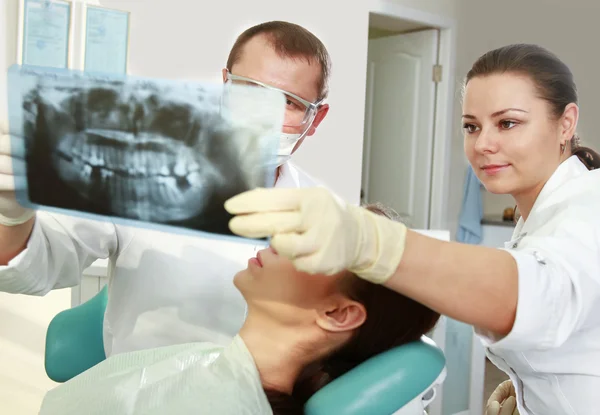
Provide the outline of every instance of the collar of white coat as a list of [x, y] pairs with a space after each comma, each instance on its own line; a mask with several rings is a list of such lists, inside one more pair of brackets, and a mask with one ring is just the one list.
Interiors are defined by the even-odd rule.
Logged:
[[345, 201], [324, 183], [317, 180], [301, 169], [290, 162], [287, 162], [280, 167], [280, 173], [274, 187], [279, 188], [296, 188], [319, 187], [326, 188], [341, 206], [345, 205]]
[[275, 184], [275, 187], [280, 188], [290, 188], [311, 187], [320, 186], [321, 184], [311, 176], [289, 161], [280, 166], [279, 175]]
[[[581, 162], [577, 156], [573, 155], [561, 163], [543, 187], [534, 204], [531, 211], [530, 216], [535, 215], [545, 201], [555, 190], [568, 181], [589, 171], [585, 165]], [[524, 230], [523, 228], [525, 223], [522, 217], [518, 221], [515, 228], [514, 235], [518, 235]]]
[[275, 187], [288, 188], [295, 188], [300, 187], [300, 181], [299, 174], [297, 170], [290, 162], [286, 162], [280, 166], [279, 175], [275, 184]]

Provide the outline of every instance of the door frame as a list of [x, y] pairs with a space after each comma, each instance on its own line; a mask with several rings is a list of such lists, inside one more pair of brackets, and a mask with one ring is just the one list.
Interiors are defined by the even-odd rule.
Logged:
[[429, 229], [447, 229], [449, 223], [447, 214], [450, 162], [454, 108], [455, 88], [456, 34], [457, 23], [455, 19], [429, 13], [401, 5], [388, 0], [370, 0], [368, 12], [396, 19], [407, 20], [440, 29], [439, 50], [439, 62], [442, 67], [442, 79], [437, 88], [434, 128], [432, 167], [431, 175], [429, 225]]
[[[437, 88], [434, 128], [432, 166], [431, 175], [429, 229], [436, 230], [448, 230], [449, 222], [447, 214], [450, 164], [453, 136], [453, 125], [455, 98], [455, 77], [457, 25], [456, 19], [427, 12], [398, 4], [389, 0], [370, 0], [368, 12], [396, 19], [407, 20], [440, 30], [439, 47], [439, 63], [442, 67], [442, 79]], [[485, 366], [485, 354], [482, 344], [474, 333], [471, 339], [472, 350], [470, 360], [469, 410], [457, 415], [481, 415], [483, 407], [483, 389]], [[441, 415], [442, 405], [441, 393], [440, 398], [433, 401], [429, 410], [430, 415]], [[434, 340], [444, 351], [445, 338], [440, 331], [445, 332], [443, 323]]]

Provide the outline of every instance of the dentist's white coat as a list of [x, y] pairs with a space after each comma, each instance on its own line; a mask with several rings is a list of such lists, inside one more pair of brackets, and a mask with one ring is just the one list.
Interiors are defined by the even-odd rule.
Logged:
[[561, 164], [541, 191], [527, 220], [519, 219], [511, 241], [504, 246], [517, 261], [519, 273], [517, 314], [512, 331], [504, 338], [496, 339], [490, 334], [476, 329], [487, 351], [490, 360], [509, 375], [516, 389], [518, 408], [522, 415], [589, 415], [600, 413], [599, 399], [600, 393], [600, 170], [588, 171], [575, 155]]
[[[235, 273], [245, 268], [248, 261], [262, 245], [210, 239], [119, 225], [108, 221], [93, 221], [39, 211], [26, 249], [5, 266], [0, 266], [0, 291], [36, 295], [43, 295], [53, 289], [76, 286], [81, 280], [82, 271], [99, 258], [109, 258], [109, 298], [104, 321], [104, 343], [106, 355], [189, 342], [209, 342], [225, 345], [229, 344], [242, 325], [245, 315], [245, 302], [231, 281]], [[289, 162], [283, 165], [275, 187], [310, 187], [320, 185], [311, 177]]]

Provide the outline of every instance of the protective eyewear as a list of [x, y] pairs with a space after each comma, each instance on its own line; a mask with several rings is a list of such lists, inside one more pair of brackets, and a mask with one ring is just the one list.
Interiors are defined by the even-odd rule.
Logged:
[[239, 84], [253, 85], [270, 89], [284, 94], [286, 101], [286, 107], [284, 119], [284, 126], [291, 127], [303, 127], [306, 129], [313, 121], [323, 100], [319, 100], [315, 102], [308, 101], [294, 94], [253, 79], [242, 76], [232, 74], [227, 71], [227, 81], [232, 83]]

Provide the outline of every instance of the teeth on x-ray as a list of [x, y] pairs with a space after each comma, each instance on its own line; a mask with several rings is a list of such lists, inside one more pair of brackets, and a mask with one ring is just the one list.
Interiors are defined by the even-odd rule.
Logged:
[[[185, 221], [203, 214], [212, 198], [222, 204], [222, 199], [241, 191], [258, 186], [264, 186], [268, 171], [272, 166], [281, 126], [277, 114], [245, 122], [222, 116], [221, 90], [187, 85], [178, 87], [146, 81], [112, 82], [80, 78], [37, 77], [30, 90], [24, 92], [23, 112], [24, 131], [33, 131], [29, 139], [33, 149], [29, 159], [30, 169], [39, 171], [39, 175], [56, 176], [59, 181], [83, 200], [105, 206], [113, 215], [151, 222]], [[30, 190], [29, 196], [34, 203], [45, 204], [42, 196]]]

